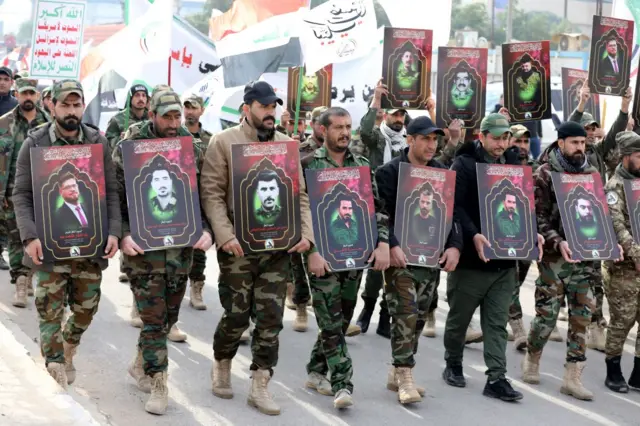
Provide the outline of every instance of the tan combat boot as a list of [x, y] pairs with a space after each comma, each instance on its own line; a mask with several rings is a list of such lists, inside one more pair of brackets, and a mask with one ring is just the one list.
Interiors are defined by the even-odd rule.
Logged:
[[67, 382], [70, 386], [75, 380], [76, 376], [76, 371], [75, 367], [73, 363], [73, 358], [76, 354], [78, 345], [70, 344], [63, 340], [63, 344], [65, 363], [65, 370], [67, 378]]
[[67, 379], [65, 369], [65, 364], [52, 362], [47, 365], [47, 370], [57, 383], [65, 390], [67, 389]]
[[177, 326], [177, 324], [174, 324], [171, 328], [167, 336], [168, 339], [173, 342], [185, 342], [187, 339], [187, 335], [180, 330]]
[[29, 272], [27, 275], [27, 295], [32, 297], [33, 295], [34, 297], [33, 278], [34, 274], [33, 271], [29, 271]]
[[[563, 342], [563, 338], [556, 325], [552, 331], [550, 335], [549, 340], [555, 342]], [[604, 351], [604, 346], [603, 349]]]
[[540, 384], [539, 364], [542, 352], [535, 354], [531, 354], [528, 350], [522, 362], [522, 378], [525, 383], [534, 384]]
[[603, 352], [605, 351], [606, 340], [604, 331], [605, 327], [602, 326], [595, 322], [592, 322], [588, 328], [588, 335], [587, 348], [594, 349]]
[[229, 399], [233, 398], [233, 391], [231, 385], [231, 371], [232, 359], [224, 359], [222, 360], [214, 360], [211, 374], [212, 386], [212, 391], [215, 396], [224, 399]]
[[287, 287], [285, 303], [286, 307], [291, 310], [296, 310], [297, 308], [296, 304], [293, 302], [293, 298], [294, 284], [289, 282], [288, 284], [287, 282]]
[[151, 378], [151, 395], [145, 405], [145, 410], [152, 414], [161, 415], [165, 414], [168, 404], [168, 389], [167, 382], [168, 376], [167, 371], [155, 373]]
[[329, 396], [333, 396], [332, 386], [326, 376], [316, 372], [312, 372], [308, 374], [307, 380], [304, 387], [315, 390], [319, 393], [323, 395]]
[[422, 335], [426, 337], [432, 338], [436, 337], [436, 326], [435, 311], [434, 311], [427, 314], [425, 325], [423, 330]]
[[521, 318], [516, 320], [510, 320], [509, 323], [511, 329], [513, 333], [514, 339], [514, 345], [517, 351], [525, 351], [527, 344], [527, 336], [524, 329], [523, 321]]
[[[398, 388], [397, 367], [391, 366], [388, 373], [387, 380], [387, 389], [396, 392], [398, 391], [399, 387]], [[425, 396], [426, 391], [424, 387], [415, 384], [415, 387], [421, 397]]]
[[206, 304], [204, 303], [202, 293], [204, 285], [204, 281], [194, 281], [196, 282], [191, 282], [190, 287], [190, 306], [197, 310], [206, 310], [207, 308]]
[[136, 356], [130, 365], [128, 371], [130, 375], [136, 382], [138, 387], [142, 392], [149, 393], [151, 392], [151, 378], [145, 374], [143, 366], [143, 357], [139, 348], [136, 354]]
[[23, 275], [23, 276], [18, 277], [15, 286], [15, 293], [12, 305], [16, 307], [23, 308], [27, 307], [27, 277]]
[[130, 314], [130, 325], [136, 328], [142, 328], [143, 326], [143, 322], [140, 316], [139, 312], [137, 308], [137, 304], [135, 298], [135, 296], [133, 296], [133, 301]]
[[345, 334], [348, 337], [352, 337], [360, 335], [362, 331], [361, 327], [356, 324], [349, 324], [349, 325]]
[[308, 327], [308, 317], [306, 304], [298, 304], [296, 310], [296, 316], [293, 325], [293, 331], [303, 332], [307, 331]]
[[465, 343], [465, 344], [474, 343], [479, 343], [483, 341], [483, 334], [481, 330], [475, 330], [472, 324], [470, 323], [466, 332]]
[[398, 399], [401, 404], [406, 404], [420, 402], [422, 399], [416, 388], [412, 374], [412, 369], [407, 367], [398, 367], [396, 370], [396, 374], [398, 386]]
[[252, 372], [252, 380], [250, 393], [248, 397], [247, 403], [252, 406], [258, 409], [261, 413], [269, 415], [279, 415], [281, 411], [279, 406], [274, 402], [268, 391], [267, 387], [271, 377], [269, 370], [260, 369]]
[[563, 394], [569, 395], [581, 400], [593, 400], [593, 393], [586, 389], [584, 387], [581, 381], [582, 372], [585, 367], [586, 363], [582, 362], [570, 363], [569, 362], [565, 364], [565, 372], [562, 386], [560, 390]]

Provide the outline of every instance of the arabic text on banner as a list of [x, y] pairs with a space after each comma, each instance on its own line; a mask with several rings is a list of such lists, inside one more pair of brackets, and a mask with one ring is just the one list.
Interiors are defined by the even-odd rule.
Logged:
[[74, 0], [58, 1], [38, 0], [33, 32], [31, 55], [31, 76], [37, 78], [48, 78], [57, 80], [71, 78], [78, 78], [80, 70], [81, 51], [82, 45], [86, 4], [85, 0]]

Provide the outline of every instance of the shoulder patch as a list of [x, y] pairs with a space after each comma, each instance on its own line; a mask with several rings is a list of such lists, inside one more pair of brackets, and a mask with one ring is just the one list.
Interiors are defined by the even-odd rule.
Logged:
[[608, 204], [609, 205], [613, 205], [617, 203], [619, 199], [618, 195], [615, 191], [611, 191], [606, 193], [606, 200]]

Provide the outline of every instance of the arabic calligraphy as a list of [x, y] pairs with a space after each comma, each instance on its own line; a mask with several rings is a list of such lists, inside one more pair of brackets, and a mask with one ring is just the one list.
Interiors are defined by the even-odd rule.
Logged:
[[333, 40], [334, 34], [338, 34], [342, 37], [346, 37], [348, 34], [347, 32], [362, 24], [362, 18], [366, 17], [367, 9], [365, 0], [358, 0], [345, 3], [350, 3], [348, 7], [343, 3], [334, 2], [329, 10], [327, 15], [322, 16], [318, 16], [318, 19], [305, 19], [304, 22], [310, 25], [316, 38]]
[[192, 64], [193, 55], [192, 53], [188, 55], [187, 56], [187, 51], [186, 46], [184, 46], [182, 52], [182, 56], [180, 50], [171, 50], [171, 56], [172, 60], [179, 61], [181, 61], [181, 66], [183, 67], [190, 68]]

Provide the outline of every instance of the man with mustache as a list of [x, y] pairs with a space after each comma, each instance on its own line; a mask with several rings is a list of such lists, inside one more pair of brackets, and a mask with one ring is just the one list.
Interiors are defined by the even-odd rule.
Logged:
[[521, 62], [521, 66], [514, 75], [516, 85], [519, 89], [516, 93], [520, 101], [516, 106], [517, 111], [531, 111], [537, 109], [541, 103], [541, 93], [540, 89], [541, 78], [540, 73], [533, 68], [532, 59], [527, 53]]
[[58, 186], [58, 190], [63, 202], [55, 212], [54, 221], [54, 229], [62, 232], [58, 235], [73, 234], [83, 232], [92, 237], [94, 230], [93, 209], [89, 197], [82, 197], [80, 187], [77, 179], [72, 173], [67, 173], [59, 178]]
[[[136, 347], [136, 355], [129, 367], [129, 373], [136, 381], [140, 390], [152, 393], [145, 405], [145, 411], [159, 415], [165, 414], [168, 403], [168, 355], [167, 340], [173, 331], [179, 333], [176, 327], [181, 303], [185, 293], [188, 276], [193, 259], [193, 250], [207, 251], [213, 243], [213, 234], [206, 218], [202, 213], [202, 233], [193, 247], [171, 248], [144, 252], [131, 237], [122, 152], [122, 141], [116, 145], [113, 155], [118, 181], [123, 228], [123, 237], [121, 242], [124, 269], [129, 277], [137, 308], [143, 323]], [[192, 137], [186, 128], [181, 125], [183, 108], [179, 96], [171, 90], [159, 90], [152, 96], [149, 120], [130, 126], [124, 140], [135, 140], [182, 137]], [[158, 205], [162, 212], [173, 204], [171, 177], [164, 166], [153, 166], [153, 178], [156, 182], [152, 184], [160, 198]], [[193, 142], [193, 151], [197, 177], [199, 177], [203, 154], [198, 142]]]
[[12, 96], [11, 91], [14, 81], [14, 77], [13, 73], [10, 68], [6, 67], [0, 67], [0, 116], [4, 115], [15, 108], [18, 104], [18, 101]]
[[148, 116], [148, 98], [149, 96], [147, 87], [143, 84], [135, 84], [130, 88], [129, 93], [130, 98], [128, 107], [119, 112], [111, 118], [108, 124], [105, 136], [109, 141], [111, 148], [114, 149], [115, 145], [122, 137], [127, 130], [127, 128], [133, 124], [146, 120]]
[[51, 85], [43, 90], [41, 94], [42, 100], [42, 107], [47, 114], [52, 115], [52, 110], [53, 108], [51, 98]]
[[[33, 291], [28, 268], [22, 264], [23, 246], [16, 222], [16, 218], [12, 195], [15, 184], [17, 157], [22, 145], [30, 130], [49, 121], [49, 117], [46, 112], [37, 106], [38, 95], [37, 86], [37, 80], [24, 78], [16, 81], [16, 92], [18, 104], [14, 109], [0, 118], [0, 168], [0, 199], [7, 228], [8, 246], [11, 279], [16, 283], [15, 294], [13, 302], [14, 306], [24, 308], [27, 304], [27, 295], [32, 296]], [[0, 263], [4, 263], [3, 257]]]
[[[12, 196], [21, 241], [24, 245], [23, 263], [35, 271], [37, 286], [35, 302], [40, 322], [40, 340], [41, 350], [49, 373], [63, 389], [75, 381], [76, 373], [73, 361], [83, 334], [88, 328], [97, 311], [101, 293], [102, 271], [107, 268], [109, 259], [118, 252], [118, 240], [121, 235], [121, 211], [115, 171], [108, 142], [98, 131], [81, 123], [85, 107], [83, 88], [77, 80], [65, 79], [54, 84], [52, 92], [55, 120], [39, 127], [30, 133], [23, 143], [17, 158], [15, 184]], [[43, 261], [43, 248], [36, 226], [34, 204], [34, 198], [41, 196], [35, 192], [32, 185], [31, 156], [34, 147], [57, 147], [95, 145], [103, 146], [102, 170], [104, 174], [107, 211], [108, 235], [101, 257], [72, 259], [48, 262]], [[72, 314], [62, 329], [64, 302], [68, 297]], [[69, 189], [73, 192], [73, 179], [68, 179]]]
[[181, 207], [178, 202], [174, 188], [173, 178], [163, 161], [152, 165], [152, 173], [150, 185], [156, 195], [151, 200], [151, 215], [150, 219], [162, 223], [172, 222], [177, 223], [181, 223]]
[[185, 125], [191, 134], [201, 143], [201, 146], [205, 151], [208, 146], [212, 135], [211, 133], [203, 129], [200, 119], [204, 112], [204, 101], [201, 97], [194, 95], [190, 95], [184, 102]]
[[474, 92], [471, 86], [472, 81], [468, 71], [461, 71], [456, 73], [456, 75], [453, 86], [451, 90], [451, 98], [454, 104], [457, 108], [462, 109], [466, 108], [469, 104], [472, 98], [473, 98]]

